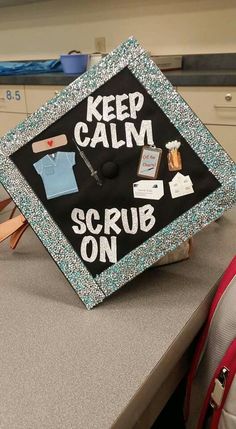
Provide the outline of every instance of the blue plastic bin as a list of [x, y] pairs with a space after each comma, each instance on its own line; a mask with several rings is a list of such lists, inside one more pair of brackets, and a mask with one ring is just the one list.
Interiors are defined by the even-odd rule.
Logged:
[[88, 55], [86, 54], [65, 54], [60, 56], [62, 66], [64, 73], [69, 74], [80, 74], [85, 72], [87, 68], [88, 59]]

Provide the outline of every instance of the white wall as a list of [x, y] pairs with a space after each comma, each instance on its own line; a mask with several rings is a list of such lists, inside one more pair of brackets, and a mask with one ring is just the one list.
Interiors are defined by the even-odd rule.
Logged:
[[49, 58], [58, 57], [60, 53], [65, 53], [72, 49], [79, 49], [85, 52], [94, 52], [94, 37], [106, 36], [107, 52], [113, 48], [132, 34], [142, 43], [145, 48], [155, 54], [196, 53], [219, 52], [236, 52], [236, 0], [76, 0], [48, 0], [44, 2], [0, 8], [0, 60], [36, 58]]

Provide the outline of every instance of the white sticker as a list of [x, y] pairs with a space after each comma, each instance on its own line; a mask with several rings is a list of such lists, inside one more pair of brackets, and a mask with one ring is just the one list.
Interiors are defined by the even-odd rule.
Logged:
[[164, 189], [163, 182], [162, 180], [140, 180], [140, 181], [133, 183], [133, 192], [134, 198], [148, 199], [155, 200], [159, 200], [163, 197], [164, 193]]
[[194, 192], [191, 179], [189, 175], [185, 176], [180, 173], [177, 173], [173, 179], [169, 182], [170, 190], [172, 198], [176, 198], [193, 193], [195, 193]]

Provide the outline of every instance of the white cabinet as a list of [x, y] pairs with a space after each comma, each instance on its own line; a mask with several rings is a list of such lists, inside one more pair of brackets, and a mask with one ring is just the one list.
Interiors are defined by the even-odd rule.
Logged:
[[180, 94], [202, 121], [208, 128], [230, 156], [236, 161], [236, 87], [178, 87], [178, 91]]
[[2, 136], [32, 113], [35, 111], [47, 101], [57, 95], [60, 90], [63, 89], [63, 86], [33, 85], [35, 86], [11, 85], [0, 85], [0, 137]]
[[24, 86], [22, 85], [0, 85], [0, 112], [26, 113], [27, 111], [25, 99], [25, 93]]
[[49, 100], [56, 96], [60, 91], [60, 90], [64, 88], [63, 86], [56, 86], [42, 85], [38, 86], [34, 85], [35, 86], [27, 85], [25, 89], [27, 108], [28, 113], [32, 113], [35, 112], [35, 111]]
[[0, 112], [0, 137], [1, 137], [5, 134], [12, 128], [14, 127], [19, 123], [26, 119], [27, 115], [26, 113], [12, 113]]
[[211, 125], [207, 125], [207, 127], [216, 139], [224, 148], [234, 161], [236, 162], [236, 126], [231, 126]]

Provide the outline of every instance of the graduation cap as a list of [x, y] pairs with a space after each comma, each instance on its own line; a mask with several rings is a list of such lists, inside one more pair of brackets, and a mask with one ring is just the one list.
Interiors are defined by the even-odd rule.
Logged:
[[234, 163], [134, 38], [130, 38], [62, 91], [2, 139], [0, 153], [0, 180], [88, 309], [91, 308], [125, 284], [209, 223], [222, 215], [235, 201]]

